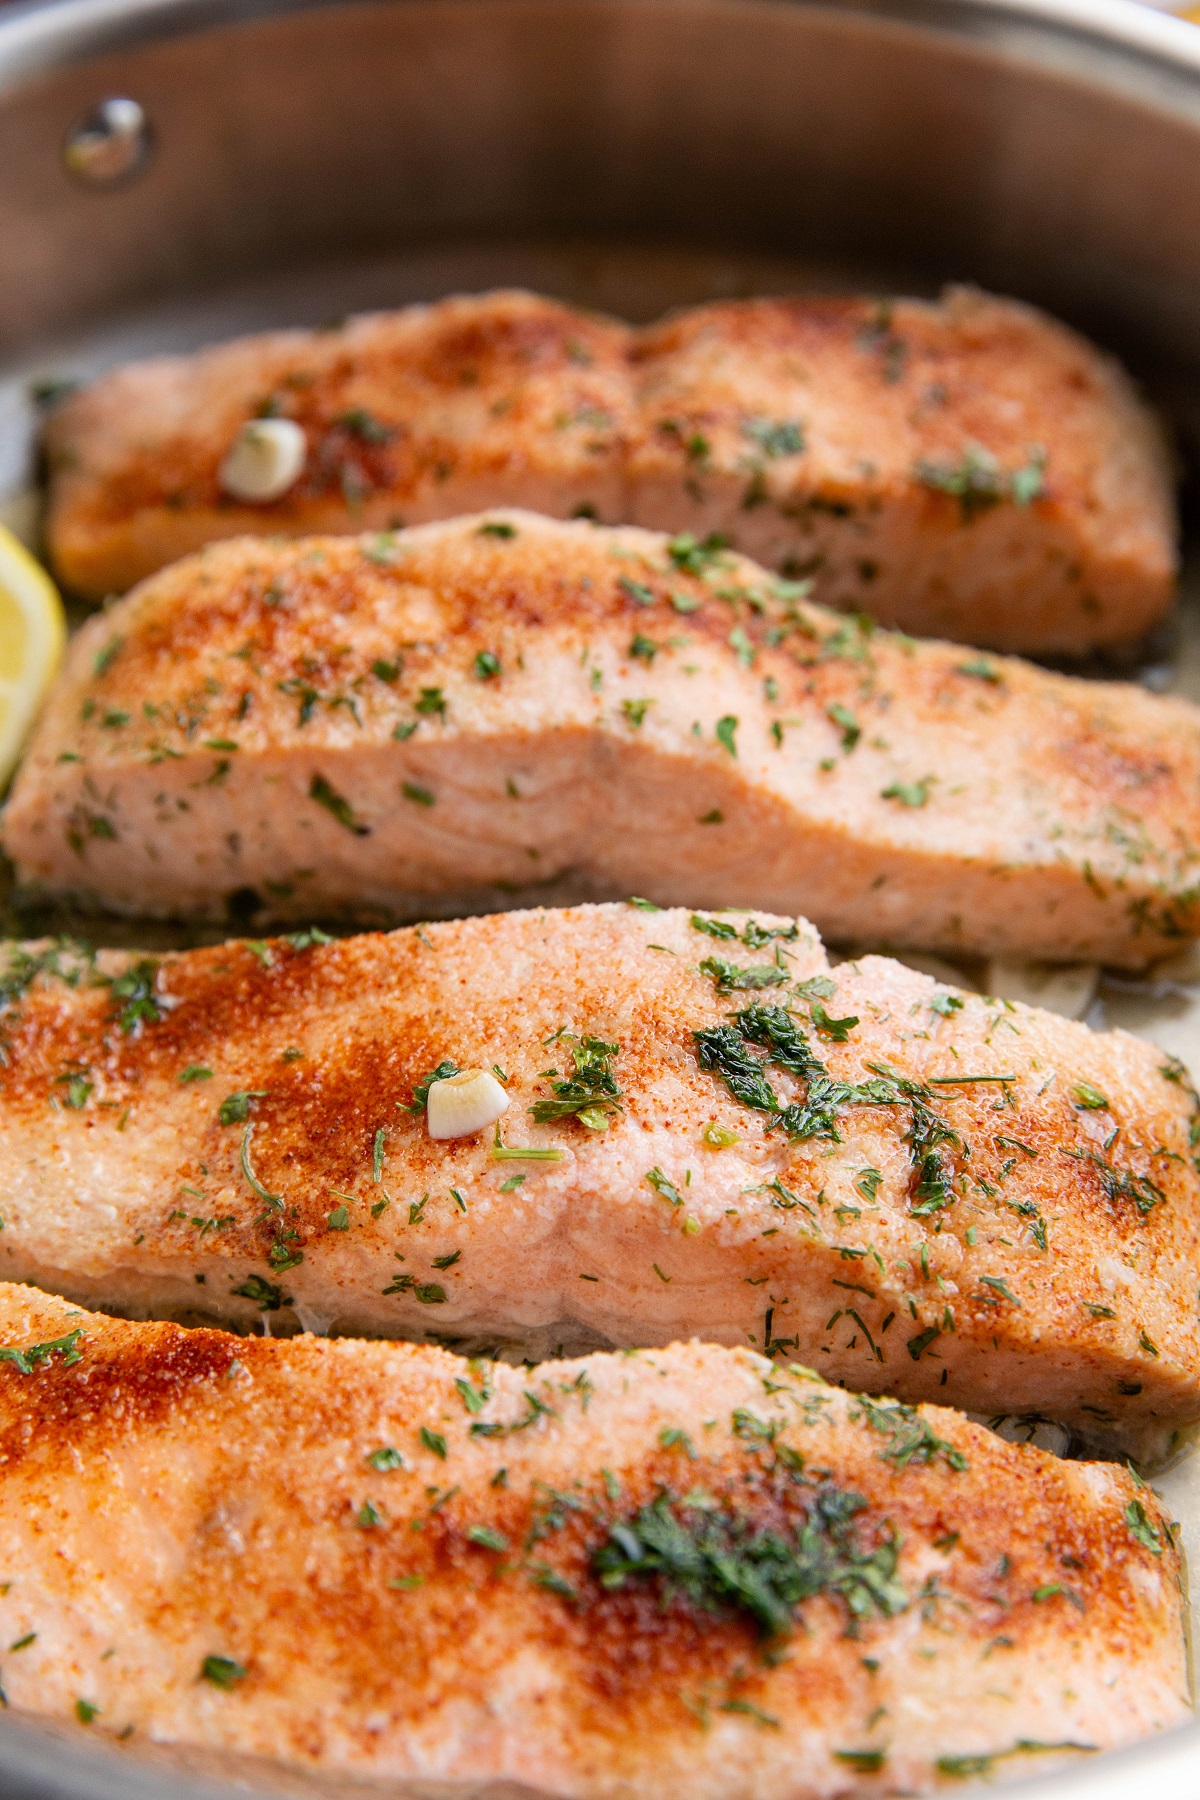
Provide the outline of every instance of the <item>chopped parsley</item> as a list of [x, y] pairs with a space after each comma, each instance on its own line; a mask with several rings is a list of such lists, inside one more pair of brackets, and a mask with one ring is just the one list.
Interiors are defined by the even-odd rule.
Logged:
[[1106, 1095], [1091, 1082], [1082, 1079], [1072, 1085], [1071, 1092], [1074, 1103], [1080, 1110], [1098, 1110], [1107, 1109], [1110, 1103]]
[[76, 1347], [83, 1334], [83, 1328], [77, 1328], [60, 1338], [19, 1348], [10, 1346], [0, 1346], [0, 1362], [11, 1362], [22, 1375], [31, 1375], [39, 1364], [50, 1361], [55, 1355], [61, 1356], [64, 1368], [82, 1360], [82, 1352]]
[[1046, 456], [1044, 451], [1036, 447], [1030, 451], [1028, 462], [1012, 472], [1009, 483], [1011, 496], [1015, 504], [1023, 506], [1042, 496], [1045, 491], [1044, 475]]
[[804, 429], [797, 420], [776, 421], [766, 418], [756, 418], [743, 422], [742, 434], [758, 446], [766, 457], [772, 459], [780, 457], [801, 454], [805, 447]]
[[94, 1084], [86, 1070], [68, 1071], [56, 1079], [56, 1085], [64, 1085], [66, 1089], [64, 1100], [67, 1107], [72, 1110], [83, 1110], [94, 1089]]
[[[62, 937], [43, 950], [32, 952], [19, 943], [6, 946], [7, 955], [0, 979], [0, 1014], [6, 1013], [24, 997], [39, 975], [53, 976], [64, 981], [71, 988], [77, 987], [84, 974], [90, 972], [94, 962], [94, 953], [78, 942], [68, 937]], [[73, 959], [64, 965], [64, 956]]]
[[931, 775], [914, 782], [896, 781], [880, 792], [882, 798], [895, 800], [900, 804], [909, 808], [920, 808], [926, 805], [930, 796], [930, 788], [935, 778]]
[[715, 982], [719, 993], [726, 994], [732, 991], [759, 990], [784, 984], [789, 980], [787, 970], [775, 964], [769, 964], [741, 967], [717, 956], [711, 956], [700, 961], [699, 970]]
[[734, 649], [742, 666], [747, 668], [751, 667], [755, 659], [756, 653], [754, 646], [741, 625], [737, 625], [729, 632], [727, 640], [729, 646]]
[[957, 463], [918, 461], [914, 476], [922, 485], [947, 494], [958, 501], [962, 523], [970, 523], [979, 514], [1006, 499], [1019, 506], [1027, 505], [1045, 493], [1045, 451], [1038, 447], [1030, 448], [1027, 463], [1006, 474], [994, 455], [979, 444], [968, 444]]
[[479, 1546], [497, 1553], [506, 1552], [509, 1548], [509, 1540], [501, 1532], [487, 1525], [475, 1524], [467, 1528], [466, 1535], [469, 1540]]
[[815, 1490], [805, 1523], [794, 1531], [757, 1530], [734, 1513], [695, 1505], [664, 1493], [627, 1520], [611, 1524], [609, 1540], [594, 1553], [591, 1564], [604, 1589], [619, 1590], [631, 1581], [657, 1581], [665, 1605], [680, 1597], [710, 1614], [748, 1614], [765, 1638], [789, 1635], [798, 1606], [819, 1593], [840, 1596], [853, 1618], [896, 1615], [908, 1605], [908, 1597], [897, 1577], [899, 1543], [889, 1534], [869, 1550], [859, 1543], [854, 1521], [867, 1505], [862, 1496], [825, 1484]]
[[703, 1143], [713, 1150], [722, 1150], [728, 1148], [741, 1141], [738, 1133], [714, 1121], [710, 1121], [701, 1134]]
[[218, 1117], [221, 1125], [226, 1126], [246, 1122], [249, 1117], [253, 1100], [267, 1096], [268, 1090], [245, 1090], [232, 1093], [222, 1102], [218, 1110]]
[[996, 1296], [1018, 1307], [1022, 1304], [1019, 1299], [1012, 1291], [1004, 1278], [987, 1275], [980, 1275], [979, 1280], [990, 1290], [989, 1294], [979, 1296], [996, 1304]]
[[953, 1445], [937, 1436], [924, 1418], [912, 1407], [898, 1403], [883, 1404], [860, 1395], [855, 1403], [861, 1411], [851, 1411], [851, 1419], [862, 1419], [871, 1429], [889, 1438], [888, 1446], [879, 1452], [881, 1459], [904, 1469], [914, 1462], [929, 1465], [941, 1457], [950, 1469], [960, 1473], [969, 1467], [967, 1457]]
[[911, 1358], [916, 1362], [927, 1351], [941, 1334], [940, 1326], [935, 1325], [926, 1328], [907, 1341], [906, 1347]]
[[[799, 934], [798, 927], [794, 921], [788, 925], [767, 927], [752, 918], [747, 921], [743, 932], [742, 941], [751, 949], [761, 948], [771, 941], [780, 940], [787, 942], [795, 941]], [[832, 984], [828, 988], [829, 994], [834, 991]]]
[[667, 552], [674, 567], [682, 572], [694, 575], [702, 575], [715, 563], [723, 559], [723, 554], [728, 547], [728, 539], [720, 533], [711, 533], [703, 540], [697, 540], [693, 534], [684, 532], [668, 541]]
[[959, 1755], [945, 1755], [936, 1759], [935, 1766], [939, 1774], [960, 1779], [969, 1779], [990, 1774], [996, 1762], [1019, 1754], [1038, 1754], [1067, 1750], [1082, 1752], [1095, 1752], [1098, 1746], [1072, 1741], [1049, 1743], [1032, 1740], [1019, 1740], [1011, 1749], [989, 1753], [974, 1753]]
[[[253, 1123], [247, 1123], [244, 1128], [240, 1148], [240, 1164], [244, 1177], [254, 1193], [267, 1205], [274, 1210], [282, 1210], [284, 1196], [269, 1192], [257, 1177], [250, 1160], [250, 1148], [254, 1127]], [[290, 1267], [302, 1259], [297, 1255], [289, 1255], [285, 1266]], [[274, 1266], [279, 1267], [275, 1253], [281, 1246], [275, 1245], [272, 1250], [271, 1259]]]
[[216, 1655], [211, 1655], [204, 1657], [199, 1677], [229, 1692], [235, 1685], [246, 1678], [248, 1671], [244, 1665], [232, 1658]]
[[[300, 931], [288, 935], [285, 940], [294, 951], [299, 953], [316, 946], [328, 945], [335, 941], [333, 937], [316, 926], [312, 925]], [[294, 1059], [303, 1053], [284, 1051], [284, 1060]]]
[[987, 657], [979, 656], [955, 666], [955, 673], [981, 680], [990, 684], [999, 684], [1002, 678], [994, 663]]
[[763, 1063], [751, 1055], [738, 1031], [732, 1025], [723, 1024], [693, 1033], [700, 1067], [719, 1075], [736, 1099], [757, 1111], [775, 1113], [780, 1110], [779, 1102], [766, 1077]]
[[[731, 1020], [693, 1033], [700, 1066], [718, 1075], [738, 1100], [755, 1110], [774, 1115], [771, 1128], [781, 1128], [792, 1138], [819, 1137], [841, 1143], [837, 1117], [842, 1108], [853, 1105], [907, 1106], [910, 1117], [906, 1137], [915, 1174], [913, 1216], [935, 1212], [952, 1203], [953, 1168], [944, 1160], [944, 1145], [966, 1154], [962, 1140], [928, 1104], [929, 1089], [880, 1065], [869, 1065], [878, 1078], [864, 1083], [849, 1083], [833, 1079], [786, 1008], [755, 1004], [734, 1015]], [[766, 1066], [772, 1064], [808, 1083], [804, 1099], [784, 1107], [767, 1079]], [[848, 1031], [857, 1020], [828, 1021], [838, 1031]], [[751, 1047], [767, 1051], [764, 1059], [751, 1055]]]
[[856, 1773], [871, 1774], [881, 1772], [888, 1753], [882, 1749], [860, 1749], [858, 1750], [833, 1750], [834, 1760], [841, 1762]]
[[337, 416], [335, 423], [365, 444], [378, 446], [390, 442], [396, 435], [395, 429], [385, 425], [365, 408], [356, 407]]
[[357, 836], [370, 835], [370, 828], [357, 819], [350, 802], [333, 787], [324, 775], [315, 774], [310, 781], [309, 798], [329, 812], [338, 823]]
[[447, 705], [442, 688], [439, 686], [421, 687], [418, 699], [415, 703], [415, 710], [418, 714], [439, 717], [444, 723], [447, 710]]
[[585, 1035], [571, 1050], [576, 1072], [572, 1077], [552, 1082], [553, 1099], [538, 1101], [529, 1109], [533, 1120], [543, 1123], [574, 1117], [590, 1130], [602, 1131], [607, 1129], [612, 1114], [621, 1111], [621, 1092], [611, 1067], [612, 1060], [619, 1054], [620, 1045]]
[[291, 1296], [285, 1296], [280, 1286], [270, 1282], [257, 1274], [252, 1274], [239, 1286], [232, 1288], [232, 1294], [253, 1301], [263, 1313], [278, 1311], [282, 1306], [291, 1304]]
[[[534, 1425], [540, 1417], [556, 1417], [553, 1409], [527, 1388], [524, 1392], [526, 1404], [526, 1413], [515, 1421], [508, 1423], [492, 1421], [475, 1421], [469, 1428], [469, 1436], [473, 1439], [504, 1437], [520, 1432]], [[552, 1506], [549, 1518], [549, 1528], [558, 1529], [564, 1521], [559, 1517], [556, 1508]], [[562, 1500], [567, 1510], [578, 1510], [578, 1503], [568, 1496]], [[530, 1542], [545, 1534], [544, 1530], [536, 1529], [531, 1535]]]
[[830, 1017], [820, 1000], [813, 1000], [811, 1007], [812, 1022], [822, 1036], [838, 1043], [846, 1042], [850, 1034], [860, 1021], [858, 1016], [850, 1015], [839, 1018]]
[[841, 731], [843, 751], [848, 754], [854, 749], [861, 736], [861, 729], [852, 713], [842, 703], [833, 703], [826, 710], [826, 717]]
[[689, 920], [692, 928], [715, 939], [722, 941], [737, 941], [739, 936], [736, 926], [720, 920], [705, 918], [694, 913]]
[[657, 596], [653, 590], [645, 584], [634, 581], [622, 575], [617, 584], [623, 592], [639, 606], [650, 606], [656, 604]]
[[1063, 1154], [1079, 1162], [1088, 1164], [1095, 1168], [1106, 1197], [1111, 1201], [1118, 1199], [1132, 1200], [1139, 1214], [1144, 1217], [1157, 1204], [1165, 1200], [1164, 1190], [1148, 1176], [1117, 1168], [1095, 1152], [1083, 1150], [1065, 1150]]
[[1134, 1498], [1126, 1507], [1123, 1514], [1124, 1520], [1131, 1534], [1137, 1542], [1156, 1556], [1161, 1556], [1163, 1548], [1162, 1538], [1147, 1514], [1142, 1502]]
[[676, 1187], [663, 1173], [661, 1169], [656, 1166], [646, 1173], [645, 1179], [660, 1197], [667, 1201], [674, 1207], [682, 1207], [684, 1202]]
[[[794, 922], [787, 926], [765, 926], [751, 918], [746, 924], [740, 939], [748, 948], [758, 949], [775, 940], [794, 941], [798, 935], [798, 927]], [[692, 914], [690, 920], [691, 928], [720, 941], [732, 942], [739, 941], [739, 934], [736, 926], [725, 921]], [[831, 983], [822, 992], [832, 993], [834, 989]]]
[[491, 1395], [491, 1391], [485, 1380], [477, 1390], [470, 1381], [460, 1377], [455, 1380], [455, 1387], [467, 1411], [474, 1416], [480, 1414]]
[[109, 982], [110, 992], [118, 1003], [117, 1018], [120, 1030], [125, 1034], [137, 1034], [144, 1023], [153, 1024], [165, 1016], [166, 1009], [156, 995], [157, 964], [150, 959], [142, 959], [131, 968]]

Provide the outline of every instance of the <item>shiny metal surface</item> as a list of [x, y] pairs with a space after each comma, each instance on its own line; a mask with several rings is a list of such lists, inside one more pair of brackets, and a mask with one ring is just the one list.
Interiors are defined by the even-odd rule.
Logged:
[[[394, 0], [62, 0], [0, 16], [0, 496], [26, 482], [34, 417], [27, 378], [91, 373], [117, 359], [268, 324], [297, 322], [502, 282], [520, 282], [640, 318], [703, 297], [803, 285], [930, 290], [946, 279], [969, 279], [1049, 305], [1123, 354], [1174, 415], [1185, 453], [1200, 451], [1200, 30], [1121, 0]], [[283, 1797], [353, 1792], [357, 1785], [141, 1746], [0, 1714], [0, 1800], [224, 1800], [245, 1789]], [[1200, 1795], [1200, 1726], [1019, 1790], [1048, 1800], [1193, 1800]], [[63, 146], [113, 96], [132, 99], [155, 124], [155, 151], [133, 180], [88, 185], [64, 167]], [[408, 1795], [447, 1793], [415, 1783]]]
[[[8, 19], [0, 30], [0, 238], [11, 273], [0, 294], [0, 344], [69, 328], [103, 311], [312, 259], [364, 254], [420, 239], [570, 232], [815, 254], [927, 284], [951, 272], [1031, 295], [1152, 357], [1193, 364], [1200, 335], [1199, 60], [1188, 25], [1108, 0], [1031, 5], [963, 0], [880, 0], [880, 5], [808, 6], [784, 0], [400, 0], [280, 11], [273, 0], [68, 0]], [[98, 197], [66, 181], [56, 151], [75, 120], [108, 94], [126, 93], [167, 124], [153, 169], [133, 187]]]

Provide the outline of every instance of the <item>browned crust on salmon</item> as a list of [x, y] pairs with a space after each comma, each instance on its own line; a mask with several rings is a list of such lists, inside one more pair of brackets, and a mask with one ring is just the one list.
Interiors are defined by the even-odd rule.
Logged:
[[[24, 1712], [89, 1718], [92, 1731], [195, 1744], [357, 1775], [510, 1781], [584, 1800], [655, 1790], [680, 1800], [812, 1800], [959, 1785], [964, 1775], [1046, 1767], [1144, 1736], [1188, 1717], [1177, 1553], [1158, 1502], [1122, 1468], [1070, 1463], [1000, 1440], [948, 1410], [871, 1405], [751, 1354], [695, 1344], [516, 1370], [409, 1347], [302, 1339], [281, 1343], [105, 1319], [19, 1287], [0, 1287], [0, 1336], [27, 1360], [0, 1365], [0, 1550], [6, 1698]], [[628, 1572], [649, 1509], [672, 1519], [686, 1544], [723, 1546], [731, 1564], [762, 1573], [764, 1533], [806, 1578], [770, 1622], [707, 1575], [691, 1595], [652, 1572]]]
[[[640, 332], [533, 295], [504, 291], [354, 319], [337, 331], [276, 333], [120, 369], [61, 405], [46, 429], [52, 484], [49, 536], [56, 569], [68, 586], [95, 597], [120, 590], [201, 544], [248, 531], [301, 535], [411, 524], [495, 504], [728, 536], [738, 548], [789, 574], [815, 578], [817, 599], [914, 630], [1012, 650], [1069, 654], [1135, 643], [1166, 613], [1174, 597], [1176, 532], [1170, 470], [1156, 429], [1121, 369], [1077, 336], [1032, 308], [960, 288], [936, 302], [816, 296], [724, 303], [694, 309]], [[240, 425], [263, 414], [293, 418], [306, 431], [310, 458], [300, 482], [279, 501], [247, 507], [221, 494], [217, 469]]]
[[1192, 705], [874, 631], [818, 608], [746, 560], [683, 541], [507, 512], [389, 534], [218, 545], [158, 575], [79, 634], [5, 811], [5, 842], [28, 884], [142, 915], [225, 917], [227, 904], [275, 917], [345, 916], [370, 922], [503, 906], [519, 895], [568, 901], [642, 892], [657, 900], [802, 911], [834, 938], [1142, 965], [1200, 927], [1200, 716]]
[[[484, 1341], [658, 1343], [691, 1333], [809, 1361], [832, 1380], [986, 1413], [1043, 1413], [1107, 1442], [1160, 1449], [1173, 1429], [1200, 1416], [1200, 1342], [1195, 1305], [1200, 1189], [1190, 1147], [1197, 1101], [1179, 1067], [1127, 1033], [1102, 1034], [1035, 1010], [956, 993], [876, 956], [831, 970], [810, 930], [757, 916], [758, 949], [699, 930], [686, 914], [601, 906], [563, 913], [516, 913], [323, 944], [309, 934], [134, 961], [109, 952], [97, 973], [60, 951], [12, 967], [2, 1070], [0, 1270], [85, 1301], [145, 1312], [196, 1310], [245, 1323], [291, 1312], [321, 1328]], [[771, 1062], [762, 1069], [780, 1105], [813, 1103], [821, 1117], [775, 1116], [740, 1100], [697, 1037], [757, 1006], [784, 1006], [839, 1094]], [[502, 1071], [511, 1103], [499, 1132], [434, 1142], [413, 1094], [445, 1062]], [[540, 1121], [535, 1112], [575, 1070], [572, 1046], [590, 1037], [608, 1046], [616, 1091], [607, 1115]], [[767, 984], [722, 995], [714, 952]]]

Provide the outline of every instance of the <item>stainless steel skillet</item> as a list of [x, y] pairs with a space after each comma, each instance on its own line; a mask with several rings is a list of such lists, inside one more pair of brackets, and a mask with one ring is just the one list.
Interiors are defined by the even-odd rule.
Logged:
[[[1121, 352], [1175, 417], [1184, 454], [1200, 446], [1200, 30], [1118, 0], [638, 0], [402, 0], [350, 5], [288, 0], [62, 0], [0, 16], [0, 511], [20, 514], [35, 416], [29, 382], [86, 374], [121, 358], [269, 324], [320, 321], [349, 310], [515, 281], [642, 319], [687, 300], [804, 285], [923, 290], [964, 278], [1042, 302]], [[121, 1800], [122, 1796], [334, 1793], [352, 1786], [131, 1745], [120, 1753], [84, 1733], [0, 1715], [0, 1798], [11, 1800]], [[1200, 1725], [1024, 1791], [1107, 1800], [1153, 1792], [1161, 1800], [1200, 1796]]]

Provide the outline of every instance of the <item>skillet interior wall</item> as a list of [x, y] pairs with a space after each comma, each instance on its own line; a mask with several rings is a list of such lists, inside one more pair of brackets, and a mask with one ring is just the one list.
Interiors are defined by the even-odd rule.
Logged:
[[[0, 102], [1, 345], [10, 354], [116, 310], [305, 264], [394, 250], [422, 240], [565, 234], [688, 242], [802, 258], [841, 282], [852, 276], [912, 289], [967, 278], [1041, 302], [1102, 337], [1148, 373], [1169, 363], [1177, 382], [1200, 368], [1200, 109], [1187, 84], [1151, 60], [1122, 62], [1101, 43], [1037, 38], [1015, 9], [995, 12], [932, 0], [892, 0], [897, 18], [752, 0], [393, 0], [392, 5], [338, 5], [256, 19], [40, 74]], [[118, 188], [91, 190], [66, 174], [59, 151], [70, 127], [106, 93], [130, 93], [148, 108], [158, 145], [146, 171]], [[172, 27], [230, 16], [223, 0], [175, 6]], [[971, 30], [973, 38], [932, 35], [928, 23]], [[64, 24], [59, 52], [88, 41]]]

